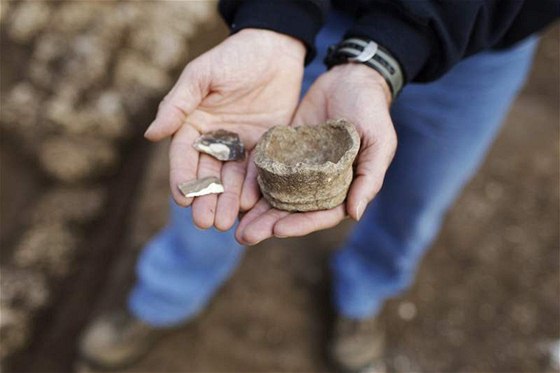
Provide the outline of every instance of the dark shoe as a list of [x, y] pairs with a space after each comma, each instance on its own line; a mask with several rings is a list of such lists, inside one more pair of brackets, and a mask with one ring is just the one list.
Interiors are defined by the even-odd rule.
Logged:
[[380, 329], [376, 318], [372, 318], [361, 320], [350, 319], [343, 317], [338, 317], [335, 322], [330, 348], [330, 358], [339, 370], [343, 372], [356, 373], [383, 373], [387, 371], [383, 362], [384, 346], [384, 334]]
[[101, 315], [93, 321], [82, 335], [79, 342], [79, 352], [81, 360], [95, 369], [108, 370], [114, 370], [123, 368], [132, 364], [148, 352], [159, 338], [163, 335], [166, 329], [152, 327], [131, 315], [128, 311], [122, 309]]

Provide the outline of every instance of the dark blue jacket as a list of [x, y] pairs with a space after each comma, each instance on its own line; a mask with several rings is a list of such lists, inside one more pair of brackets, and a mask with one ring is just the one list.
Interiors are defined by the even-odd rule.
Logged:
[[305, 43], [308, 49], [307, 63], [315, 56], [314, 38], [323, 24], [330, 5], [353, 15], [355, 22], [345, 36], [360, 36], [370, 38], [389, 50], [402, 65], [406, 81], [425, 82], [434, 80], [441, 76], [462, 59], [483, 50], [491, 48], [506, 48], [542, 29], [560, 16], [560, 0], [370, 0], [221, 0], [219, 7], [221, 14], [234, 32], [244, 28], [260, 28], [272, 30], [296, 37]]

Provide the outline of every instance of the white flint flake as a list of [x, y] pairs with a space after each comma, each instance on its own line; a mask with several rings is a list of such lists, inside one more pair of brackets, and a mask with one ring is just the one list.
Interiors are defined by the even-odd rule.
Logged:
[[208, 177], [200, 179], [194, 180], [188, 182], [180, 183], [178, 186], [179, 189], [184, 196], [188, 198], [202, 196], [210, 194], [219, 194], [224, 192], [224, 188], [221, 182], [218, 178], [214, 177]]
[[230, 150], [228, 146], [224, 144], [218, 143], [210, 144], [198, 143], [195, 147], [198, 151], [211, 155], [220, 160], [228, 160], [230, 155]]
[[219, 194], [224, 192], [224, 188], [221, 184], [213, 183], [203, 189], [189, 193], [186, 194], [186, 197], [194, 197], [206, 195], [211, 194]]

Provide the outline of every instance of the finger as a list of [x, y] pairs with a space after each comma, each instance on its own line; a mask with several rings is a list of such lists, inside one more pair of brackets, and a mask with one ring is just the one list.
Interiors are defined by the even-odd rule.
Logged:
[[359, 221], [365, 211], [366, 207], [374, 198], [380, 190], [383, 184], [385, 174], [394, 155], [394, 148], [387, 146], [376, 146], [373, 144], [361, 149], [354, 178], [349, 190], [347, 201], [347, 212], [354, 220]]
[[[217, 194], [210, 194], [194, 198], [192, 205], [192, 209], [193, 221], [196, 226], [202, 229], [207, 229], [213, 226], [214, 222], [217, 202]], [[206, 154], [200, 154], [199, 158], [197, 178], [214, 177], [220, 178], [222, 163], [216, 159]]]
[[267, 211], [271, 209], [270, 204], [262, 197], [255, 206], [242, 217], [240, 221], [235, 234], [237, 241], [243, 244], [247, 244], [243, 239], [243, 234], [246, 227], [250, 224], [256, 219], [258, 218]]
[[186, 207], [192, 203], [192, 198], [187, 198], [183, 196], [178, 188], [178, 184], [196, 179], [199, 160], [199, 153], [193, 148], [192, 144], [196, 138], [200, 135], [196, 129], [190, 126], [183, 126], [173, 137], [169, 150], [170, 174], [170, 187], [172, 195], [176, 203], [181, 206]]
[[221, 179], [224, 186], [224, 193], [220, 194], [218, 198], [214, 223], [216, 228], [222, 231], [229, 230], [233, 225], [238, 215], [240, 204], [240, 197], [247, 166], [247, 160], [241, 161], [227, 162], [222, 166]]
[[186, 67], [175, 85], [159, 105], [157, 114], [155, 119], [149, 126], [144, 135], [148, 139], [152, 141], [158, 141], [175, 133], [185, 121], [189, 113], [193, 112], [208, 93], [209, 89], [209, 81], [207, 78], [206, 69], [203, 64], [193, 62]]
[[244, 229], [241, 236], [243, 243], [250, 245], [254, 245], [264, 240], [273, 236], [273, 229], [275, 224], [281, 219], [289, 215], [291, 212], [271, 208], [247, 224]]
[[251, 152], [247, 165], [247, 169], [242, 189], [240, 201], [240, 207], [241, 211], [247, 211], [252, 208], [256, 204], [259, 199], [260, 195], [260, 191], [257, 180], [257, 169], [254, 163], [254, 152]]
[[273, 235], [280, 238], [289, 237], [296, 237], [306, 235], [313, 232], [332, 227], [344, 220], [346, 216], [345, 206], [343, 204], [329, 210], [317, 211], [291, 214], [285, 217], [276, 222], [273, 229]]

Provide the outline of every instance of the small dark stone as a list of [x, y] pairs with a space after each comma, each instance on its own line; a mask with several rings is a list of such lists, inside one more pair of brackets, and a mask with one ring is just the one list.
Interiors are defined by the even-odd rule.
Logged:
[[227, 130], [219, 129], [221, 130], [212, 131], [204, 134], [195, 141], [193, 145], [197, 151], [208, 154], [219, 160], [224, 161], [241, 160], [245, 158], [245, 151], [244, 146], [240, 139], [238, 134]]

